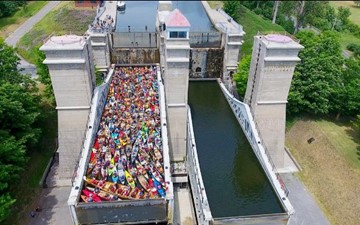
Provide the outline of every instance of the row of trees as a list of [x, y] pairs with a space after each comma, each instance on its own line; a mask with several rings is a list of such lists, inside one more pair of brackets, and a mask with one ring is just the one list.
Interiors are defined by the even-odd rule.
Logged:
[[38, 121], [40, 114], [40, 105], [39, 107], [40, 98], [36, 84], [29, 76], [20, 74], [17, 68], [19, 63], [19, 59], [15, 53], [13, 48], [8, 46], [0, 38], [0, 222], [4, 220], [8, 215], [12, 204], [16, 201], [12, 196], [10, 187], [15, 184], [20, 177], [19, 175], [26, 165], [27, 157], [27, 149], [35, 146], [40, 136], [41, 130], [33, 125]]
[[[287, 111], [291, 114], [297, 114], [306, 112], [312, 114], [336, 114], [337, 116], [344, 115], [354, 116], [360, 114], [360, 59], [354, 57], [347, 59], [343, 57], [338, 33], [329, 31], [317, 34], [311, 31], [299, 31], [296, 36], [305, 48], [299, 52], [300, 61], [295, 68], [294, 75], [289, 94]], [[237, 84], [238, 91], [240, 96], [244, 96], [246, 88], [251, 58], [248, 56], [241, 60], [237, 72], [234, 77]]]

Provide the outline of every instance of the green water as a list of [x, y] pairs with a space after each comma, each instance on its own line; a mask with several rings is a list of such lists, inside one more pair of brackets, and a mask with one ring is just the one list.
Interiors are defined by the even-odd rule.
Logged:
[[189, 87], [189, 104], [191, 108], [195, 137], [201, 170], [204, 183], [213, 218], [278, 213], [284, 212], [284, 211], [265, 174], [230, 107], [227, 102], [217, 82], [213, 81], [199, 82], [190, 82]]

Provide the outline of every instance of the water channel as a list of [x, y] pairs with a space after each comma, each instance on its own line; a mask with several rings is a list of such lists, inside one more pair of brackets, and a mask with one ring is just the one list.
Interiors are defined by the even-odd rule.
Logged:
[[[130, 27], [130, 32], [145, 32], [145, 25], [148, 32], [154, 32], [155, 30], [156, 12], [157, 14], [158, 1], [126, 1], [126, 8], [125, 12], [117, 12], [116, 32], [128, 32]], [[207, 15], [205, 10], [202, 5], [201, 1], [172, 1], [172, 5], [173, 9], [178, 8], [183, 14], [187, 18], [191, 25], [191, 31], [200, 32], [216, 31], [212, 24]]]
[[284, 212], [280, 203], [266, 176], [231, 109], [222, 93], [216, 81], [194, 81], [189, 83], [189, 104], [191, 108], [193, 120], [193, 124], [201, 171], [213, 218], [278, 213]]

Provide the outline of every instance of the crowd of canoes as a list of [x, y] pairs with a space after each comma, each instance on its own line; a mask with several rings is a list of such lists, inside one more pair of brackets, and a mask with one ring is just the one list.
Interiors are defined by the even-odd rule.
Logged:
[[157, 68], [153, 66], [140, 66], [138, 67], [116, 67], [110, 85], [108, 94], [92, 149], [87, 169], [81, 196], [82, 201], [87, 202], [114, 201], [132, 199], [164, 198], [167, 187], [164, 177], [162, 145], [159, 97], [157, 78]]

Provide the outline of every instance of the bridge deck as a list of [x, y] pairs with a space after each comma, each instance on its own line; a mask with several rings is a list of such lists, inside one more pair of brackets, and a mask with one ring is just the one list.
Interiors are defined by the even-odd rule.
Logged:
[[277, 213], [282, 213], [284, 211], [261, 166], [251, 148], [241, 128], [231, 110], [218, 85], [214, 80], [210, 82], [190, 82], [189, 89], [189, 104], [192, 111], [194, 131], [202, 175], [212, 215], [215, 218]]

